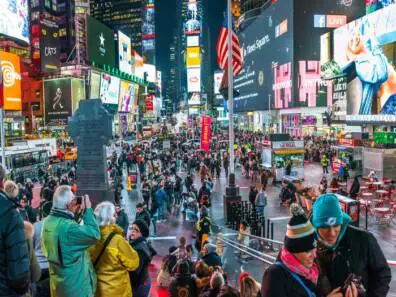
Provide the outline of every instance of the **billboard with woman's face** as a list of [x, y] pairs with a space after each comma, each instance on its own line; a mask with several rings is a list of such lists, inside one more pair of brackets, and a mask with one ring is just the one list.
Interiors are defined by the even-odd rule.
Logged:
[[396, 73], [395, 69], [396, 37], [396, 5], [392, 5], [359, 19], [339, 28], [334, 31], [334, 59], [343, 70], [348, 77], [347, 114], [357, 121], [359, 115], [361, 119], [377, 121], [380, 119], [391, 118], [387, 115], [396, 115]]

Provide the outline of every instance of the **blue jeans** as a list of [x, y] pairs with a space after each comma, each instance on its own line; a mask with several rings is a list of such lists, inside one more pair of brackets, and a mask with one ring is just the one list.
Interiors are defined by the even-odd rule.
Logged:
[[135, 288], [133, 288], [133, 295], [131, 296], [142, 297], [148, 297], [150, 292], [151, 286], [151, 280], [152, 279], [148, 278], [145, 283]]
[[264, 217], [265, 215], [265, 206], [256, 206], [257, 212], [258, 213], [263, 215]]

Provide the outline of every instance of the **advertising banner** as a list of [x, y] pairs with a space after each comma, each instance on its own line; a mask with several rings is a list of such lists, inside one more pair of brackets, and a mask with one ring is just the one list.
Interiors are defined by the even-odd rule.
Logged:
[[144, 13], [144, 19], [142, 29], [142, 39], [155, 39], [155, 8], [153, 4], [152, 5], [148, 4], [150, 5], [146, 5]]
[[195, 36], [187, 36], [187, 47], [198, 47], [199, 45], [199, 36], [197, 35]]
[[108, 75], [103, 73], [101, 76], [100, 93], [100, 98], [103, 104], [107, 104], [116, 105], [118, 104], [118, 100], [120, 87], [120, 79], [116, 77]]
[[187, 71], [187, 91], [190, 92], [200, 92], [201, 90], [201, 72], [200, 68], [188, 68]]
[[239, 91], [240, 96], [236, 97], [234, 105], [235, 111], [241, 112], [281, 108], [292, 100], [293, 75], [292, 71], [293, 51], [293, 1], [279, 0], [268, 8], [249, 25], [242, 28], [238, 35], [242, 50], [243, 56], [244, 71], [234, 79], [234, 88]]
[[82, 100], [86, 99], [85, 85], [85, 81], [82, 79], [72, 78], [72, 113], [74, 113], [78, 108], [80, 100]]
[[154, 96], [151, 94], [147, 94], [145, 100], [146, 112], [152, 112], [154, 109]]
[[187, 54], [186, 61], [187, 67], [200, 67], [201, 62], [200, 55], [200, 48], [198, 47], [188, 47], [187, 50]]
[[98, 65], [108, 65], [111, 67], [115, 67], [115, 47], [114, 34], [113, 30], [103, 24], [95, 19], [87, 15], [87, 40], [88, 56], [88, 60], [91, 64], [94, 62]]
[[120, 93], [118, 107], [118, 111], [122, 113], [127, 113], [131, 112], [132, 108], [136, 101], [137, 89], [135, 84], [125, 81], [121, 80], [120, 89]]
[[132, 70], [131, 45], [131, 39], [126, 35], [120, 31], [118, 31], [118, 55], [119, 67], [120, 71], [130, 74], [132, 74]]
[[59, 121], [67, 121], [68, 117], [72, 115], [72, 100], [71, 81], [70, 77], [65, 79], [60, 79], [44, 80], [43, 84], [44, 94], [44, 101], [45, 121], [48, 123], [55, 123]]
[[201, 2], [197, 1], [190, 0], [186, 3], [187, 7], [186, 16], [186, 21], [184, 25], [184, 33], [187, 35], [196, 35], [200, 34], [201, 30], [201, 15], [199, 10], [198, 5]]
[[0, 72], [2, 80], [3, 101], [0, 105], [6, 110], [15, 111], [19, 111], [22, 109], [21, 90], [21, 79], [20, 60], [19, 56], [11, 53], [5, 52], [0, 52], [0, 61], [1, 63]]
[[90, 91], [89, 98], [93, 99], [97, 99], [100, 98], [100, 86], [101, 76], [99, 73], [92, 71], [91, 70], [90, 81]]
[[220, 94], [220, 87], [223, 76], [223, 72], [217, 72], [215, 73], [214, 74], [214, 94]]
[[28, 0], [2, 0], [0, 6], [0, 33], [25, 42], [29, 43], [29, 17]]
[[386, 123], [396, 120], [396, 79], [395, 60], [394, 53], [396, 49], [396, 5], [391, 5], [352, 22], [334, 31], [334, 60], [348, 77], [347, 98], [347, 111], [346, 122], [381, 122]]
[[210, 147], [211, 129], [211, 117], [209, 116], [202, 116], [201, 144], [201, 150], [208, 152], [210, 151]]
[[55, 22], [51, 20], [43, 17], [40, 21], [40, 49], [41, 71], [47, 73], [55, 72], [58, 70], [60, 58], [60, 48], [59, 29], [59, 25]]

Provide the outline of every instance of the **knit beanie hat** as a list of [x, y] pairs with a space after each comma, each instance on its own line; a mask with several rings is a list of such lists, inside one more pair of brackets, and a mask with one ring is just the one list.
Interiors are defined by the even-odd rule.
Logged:
[[316, 235], [313, 227], [311, 223], [308, 219], [300, 205], [294, 203], [290, 207], [290, 209], [292, 216], [287, 226], [287, 230], [284, 242], [286, 248], [289, 252], [294, 253], [307, 252], [315, 248], [316, 248]]
[[137, 220], [132, 224], [135, 224], [139, 229], [143, 237], [147, 238], [148, 236], [149, 238], [149, 228], [146, 223], [145, 221], [141, 220]]
[[334, 194], [323, 194], [316, 200], [313, 206], [312, 217], [312, 223], [315, 228], [330, 227], [340, 225], [343, 223], [343, 213], [340, 204], [336, 195]]

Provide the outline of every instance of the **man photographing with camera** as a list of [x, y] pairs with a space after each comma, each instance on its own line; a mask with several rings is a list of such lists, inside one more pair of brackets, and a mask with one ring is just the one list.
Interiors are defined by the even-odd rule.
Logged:
[[[96, 243], [100, 238], [100, 231], [91, 206], [91, 202], [88, 195], [74, 197], [70, 186], [61, 186], [54, 192], [53, 206], [50, 214], [44, 222], [42, 232], [42, 246], [43, 254], [47, 257], [49, 264], [50, 284], [51, 296], [63, 297], [76, 296], [85, 296], [89, 297], [94, 296], [96, 287], [96, 277], [88, 252], [88, 248]], [[76, 218], [81, 216], [83, 224], [78, 224]]]
[[318, 237], [317, 262], [318, 262], [320, 273], [318, 284], [324, 296], [331, 291], [337, 289], [346, 297], [386, 297], [389, 290], [389, 284], [391, 280], [391, 273], [390, 268], [376, 239], [372, 234], [364, 230], [354, 227], [350, 225], [351, 219], [347, 214], [343, 213], [337, 197], [333, 194], [324, 194], [319, 197], [313, 205], [312, 218], [312, 224], [316, 230]]

